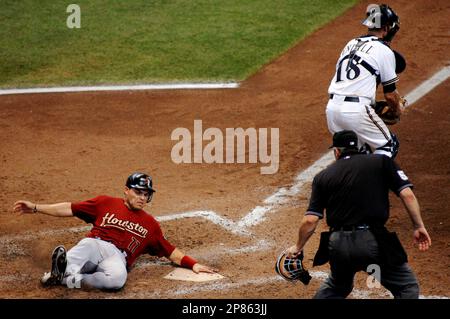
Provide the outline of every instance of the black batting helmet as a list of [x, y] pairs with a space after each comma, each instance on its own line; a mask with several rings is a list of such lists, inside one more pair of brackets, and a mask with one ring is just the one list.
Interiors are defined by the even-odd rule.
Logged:
[[148, 175], [144, 173], [143, 173], [138, 172], [134, 173], [128, 177], [126, 183], [126, 187], [141, 190], [145, 190], [149, 192], [149, 194], [147, 202], [150, 202], [152, 198], [154, 192], [156, 192], [156, 191], [153, 187], [153, 182], [151, 176]]

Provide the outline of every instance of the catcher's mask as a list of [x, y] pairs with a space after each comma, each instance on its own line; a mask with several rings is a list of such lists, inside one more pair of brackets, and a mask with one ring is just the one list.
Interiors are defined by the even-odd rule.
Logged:
[[126, 186], [131, 189], [131, 188], [140, 190], [144, 190], [148, 191], [149, 194], [147, 199], [147, 203], [148, 203], [152, 200], [153, 194], [156, 190], [152, 188], [153, 184], [152, 179], [149, 175], [142, 173], [136, 172], [138, 173], [134, 173], [128, 177], [126, 182]]
[[305, 270], [302, 263], [303, 257], [303, 252], [298, 256], [294, 258], [289, 258], [285, 252], [281, 253], [276, 261], [275, 268], [276, 272], [283, 278], [289, 281], [293, 282], [296, 280], [302, 281], [301, 282], [306, 285], [310, 283], [311, 277], [306, 269]]
[[392, 8], [385, 4], [378, 5], [376, 4], [370, 4], [366, 10], [366, 19], [361, 23], [371, 29], [381, 29], [385, 27], [387, 28], [387, 33], [382, 40], [387, 42], [391, 42], [400, 27], [400, 22], [398, 16]]

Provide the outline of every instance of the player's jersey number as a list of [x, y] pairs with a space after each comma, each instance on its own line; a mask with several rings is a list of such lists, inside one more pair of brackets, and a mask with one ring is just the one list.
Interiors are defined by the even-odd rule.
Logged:
[[[349, 80], [354, 80], [358, 78], [361, 73], [361, 65], [365, 69], [372, 74], [376, 74], [376, 71], [366, 62], [358, 55], [349, 56], [351, 55], [346, 55], [339, 62], [337, 71], [336, 76], [336, 82], [343, 81], [343, 77]], [[343, 69], [344, 61], [347, 61], [345, 69]]]
[[141, 242], [134, 237], [132, 237], [132, 238], [128, 246], [129, 247], [127, 247], [130, 252], [134, 253], [137, 247], [140, 246]]

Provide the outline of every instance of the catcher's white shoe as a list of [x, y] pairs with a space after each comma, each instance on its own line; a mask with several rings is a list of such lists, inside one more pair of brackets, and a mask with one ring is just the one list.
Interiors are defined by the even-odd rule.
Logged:
[[65, 247], [61, 245], [55, 248], [52, 255], [52, 267], [50, 272], [46, 272], [41, 279], [41, 284], [44, 286], [60, 285], [64, 276], [67, 264], [66, 251]]

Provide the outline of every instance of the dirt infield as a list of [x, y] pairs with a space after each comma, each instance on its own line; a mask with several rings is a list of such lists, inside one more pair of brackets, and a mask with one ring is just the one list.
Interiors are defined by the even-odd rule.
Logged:
[[[149, 171], [154, 178], [157, 192], [148, 211], [158, 218], [188, 211], [213, 211], [219, 216], [237, 224], [245, 216], [281, 187], [290, 187], [295, 176], [326, 153], [330, 140], [325, 118], [328, 86], [339, 51], [350, 38], [365, 31], [359, 23], [368, 2], [363, 2], [301, 42], [234, 90], [121, 92], [14, 95], [0, 97], [1, 164], [0, 185], [0, 298], [311, 298], [329, 266], [313, 269], [315, 278], [308, 286], [292, 285], [275, 276], [273, 265], [277, 254], [295, 241], [299, 222], [308, 202], [309, 194], [307, 189], [282, 206], [267, 214], [264, 220], [245, 228], [248, 234], [235, 233], [204, 218], [192, 217], [160, 222], [166, 237], [179, 248], [203, 262], [218, 267], [227, 279], [203, 284], [162, 279], [173, 269], [169, 263], [149, 256], [141, 256], [124, 289], [115, 293], [71, 290], [60, 287], [43, 290], [37, 281], [49, 266], [51, 250], [59, 243], [72, 248], [86, 233], [85, 223], [77, 219], [52, 218], [43, 215], [16, 217], [11, 212], [13, 202], [21, 198], [39, 202], [77, 201], [103, 194], [121, 197], [124, 182], [129, 173], [136, 170]], [[411, 225], [400, 201], [393, 197], [389, 228], [398, 232], [421, 285], [421, 295], [450, 296], [449, 255], [448, 181], [450, 173], [449, 120], [448, 116], [450, 81], [447, 80], [407, 110], [400, 123], [393, 128], [401, 143], [398, 161], [415, 185], [415, 191], [421, 205], [423, 217], [433, 241], [430, 252], [421, 253], [413, 246]], [[232, 128], [280, 128], [280, 168], [276, 175], [260, 175], [261, 164], [174, 164], [170, 155], [174, 142], [170, 137], [173, 130], [181, 126], [192, 131], [195, 119], [203, 120], [203, 127]], [[447, 1], [402, 0], [389, 3], [401, 17], [401, 28], [393, 44], [407, 59], [408, 67], [400, 77], [399, 90], [404, 95], [450, 62], [448, 39], [450, 6]], [[367, 291], [364, 275], [358, 275], [353, 298], [369, 297], [388, 298], [384, 288]], [[316, 234], [305, 249], [308, 268], [319, 241]]]

